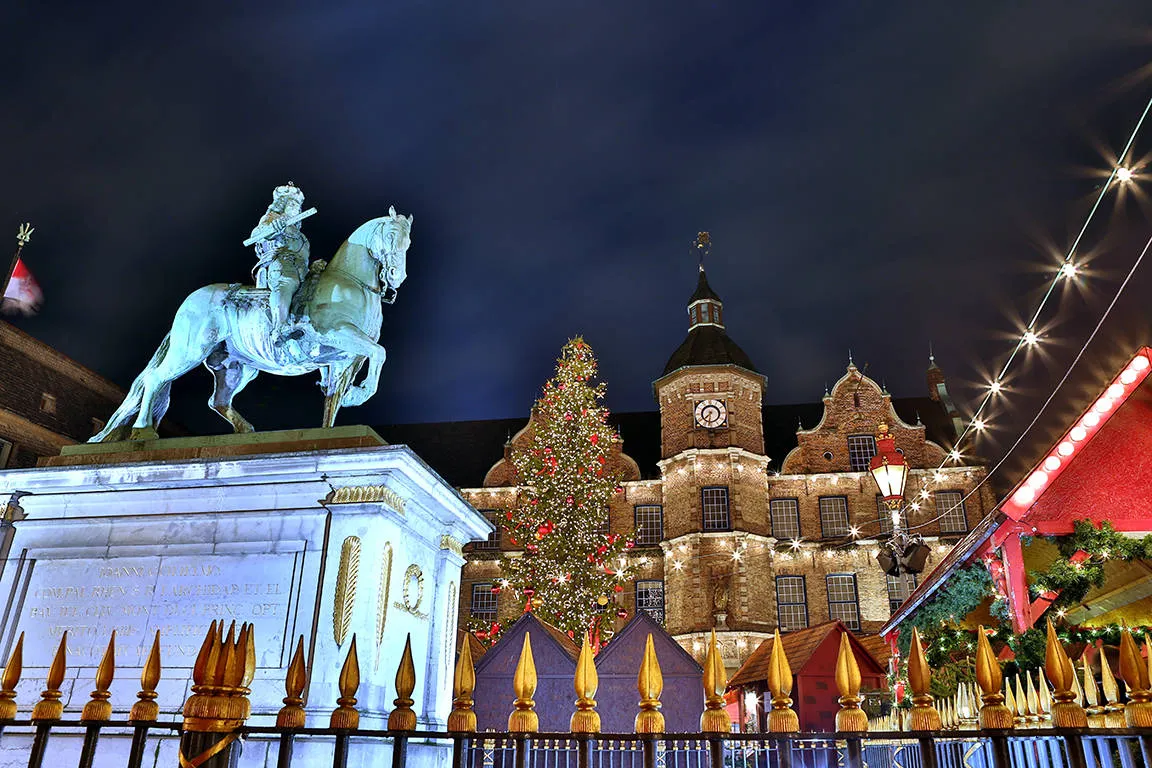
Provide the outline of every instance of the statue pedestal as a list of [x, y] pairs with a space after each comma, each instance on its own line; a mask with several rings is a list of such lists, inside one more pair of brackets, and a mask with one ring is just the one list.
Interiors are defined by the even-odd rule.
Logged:
[[[361, 683], [357, 695], [362, 728], [383, 728], [395, 694], [393, 682], [406, 635], [411, 635], [417, 682], [414, 698], [420, 728], [442, 729], [449, 711], [463, 542], [486, 537], [492, 526], [407, 447], [387, 445], [366, 427], [160, 440], [138, 444], [74, 446], [35, 469], [0, 472], [0, 496], [28, 490], [0, 578], [0, 656], [5, 662], [20, 632], [24, 632], [24, 674], [16, 693], [22, 719], [38, 698], [61, 633], [68, 631], [67, 674], [64, 685], [65, 719], [75, 719], [93, 687], [95, 672], [112, 630], [116, 629], [116, 676], [111, 688], [114, 719], [125, 719], [139, 688], [140, 670], [157, 630], [161, 633], [162, 676], [158, 690], [161, 720], [177, 720], [189, 691], [191, 669], [212, 619], [254, 623], [257, 667], [251, 695], [253, 725], [272, 725], [284, 694], [284, 678], [297, 638], [303, 635], [310, 682], [307, 692], [308, 726], [326, 727], [339, 695], [336, 682], [354, 634], [357, 639]], [[49, 754], [70, 754], [71, 738], [53, 735]], [[274, 745], [248, 740], [243, 764]], [[0, 767], [17, 740], [6, 728]], [[119, 751], [102, 736], [99, 762]]]

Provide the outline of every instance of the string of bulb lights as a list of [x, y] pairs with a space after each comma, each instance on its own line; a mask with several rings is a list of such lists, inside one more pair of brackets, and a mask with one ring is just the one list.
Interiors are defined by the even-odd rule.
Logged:
[[[926, 500], [930, 497], [929, 485], [941, 483], [945, 478], [943, 471], [951, 461], [955, 465], [964, 458], [959, 448], [969, 436], [983, 432], [988, 426], [985, 412], [993, 398], [1004, 393], [1006, 377], [1022, 349], [1036, 346], [1042, 342], [1036, 325], [1061, 280], [1075, 280], [1082, 273], [1075, 259], [1079, 246], [1109, 192], [1137, 180], [1137, 170], [1124, 164], [1152, 108], [1152, 97], [1147, 102], [1106, 180], [1095, 199], [1073, 242], [1067, 250], [1031, 317], [999, 372], [989, 381], [984, 395], [951, 449], [925, 482], [919, 494], [920, 498]], [[962, 505], [984, 485], [1003, 465], [1039, 420], [1066, 381], [1106, 319], [1152, 244], [1151, 239], [1139, 255], [1092, 332], [1036, 414], [1003, 456], [957, 504], [929, 519], [914, 525], [902, 526], [909, 532], [929, 527], [945, 517], [957, 506]], [[919, 511], [920, 503], [914, 500], [907, 507], [891, 511], [893, 533], [899, 532], [908, 510]], [[852, 540], [859, 539], [861, 527], [853, 524], [847, 531]], [[866, 525], [880, 524], [877, 520]]]
[[[1152, 108], [1152, 97], [1146, 104], [1115, 164], [1096, 198], [1074, 240], [1068, 249], [1031, 317], [999, 372], [990, 380], [978, 406], [957, 439], [952, 449], [937, 467], [921, 492], [921, 497], [927, 499], [929, 495], [927, 484], [942, 482], [942, 471], [949, 462], [957, 463], [963, 458], [960, 449], [967, 436], [985, 431], [988, 426], [985, 411], [993, 398], [1004, 393], [1006, 376], [1022, 349], [1040, 344], [1041, 338], [1036, 325], [1061, 280], [1074, 280], [1080, 276], [1081, 271], [1075, 260], [1079, 246], [1108, 193], [1136, 180], [1136, 170], [1124, 164]], [[1110, 313], [1116, 302], [1148, 251], [1146, 245], [1115, 294], [1093, 331], [1032, 420], [1004, 455], [961, 500], [961, 505], [982, 487], [1002, 466], [1038, 421], [1065, 382]], [[908, 532], [930, 526], [947, 515], [952, 510], [946, 510], [935, 517], [912, 526], [905, 527]], [[894, 527], [899, 525], [903, 510], [897, 510], [892, 517]], [[919, 503], [914, 502], [909, 505], [916, 512], [919, 508]]]

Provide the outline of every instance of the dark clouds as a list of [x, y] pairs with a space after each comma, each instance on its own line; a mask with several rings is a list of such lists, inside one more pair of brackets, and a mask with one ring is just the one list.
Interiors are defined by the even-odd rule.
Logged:
[[[387, 314], [383, 340], [390, 353], [379, 396], [344, 419], [374, 423], [524, 415], [564, 338], [582, 332], [599, 351], [613, 409], [652, 408], [649, 384], [685, 333], [684, 303], [695, 283], [689, 246], [698, 228], [714, 233], [709, 278], [725, 301], [730, 332], [770, 379], [768, 398], [778, 403], [813, 399], [842, 372], [848, 347], [898, 394], [920, 394], [929, 339], [950, 374], [974, 379], [982, 360], [1006, 350], [996, 338], [1039, 286], [1037, 232], [1063, 247], [1094, 184], [1076, 168], [1098, 164], [1092, 141], [1119, 144], [1152, 90], [1149, 81], [1116, 87], [1152, 53], [1152, 7], [1145, 2], [905, 3], [683, 3], [662, 1], [607, 4], [362, 2], [204, 4], [213, 8], [151, 4], [26, 4], [5, 10], [0, 138], [7, 181], [0, 193], [0, 225], [31, 219], [38, 228], [27, 259], [48, 295], [44, 313], [23, 327], [125, 386], [148, 356], [181, 298], [203, 283], [246, 278], [252, 258], [240, 245], [276, 184], [293, 178], [321, 213], [307, 224], [316, 255], [327, 255], [360, 222], [394, 205], [415, 216], [408, 282]], [[237, 402], [261, 428], [305, 425], [320, 418], [314, 384], [260, 378]], [[202, 405], [210, 388], [206, 374], [193, 374], [177, 388], [176, 415], [198, 428], [215, 427]], [[1115, 339], [1147, 341], [1147, 321], [1137, 291], [1118, 310]], [[1115, 275], [1134, 255], [1125, 223], [1146, 221], [1131, 205], [1101, 266]], [[1059, 336], [1070, 344], [1086, 337], [1096, 305], [1075, 299]], [[1049, 364], [1057, 370], [1072, 354], [1057, 349]]]

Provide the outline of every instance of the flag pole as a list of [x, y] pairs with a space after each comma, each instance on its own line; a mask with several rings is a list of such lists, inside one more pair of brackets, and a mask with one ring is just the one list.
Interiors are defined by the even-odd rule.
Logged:
[[15, 269], [20, 258], [24, 245], [29, 241], [34, 228], [28, 223], [24, 223], [18, 226], [18, 232], [16, 237], [18, 245], [7, 272], [0, 295], [0, 302], [7, 293], [7, 290], [14, 274]]

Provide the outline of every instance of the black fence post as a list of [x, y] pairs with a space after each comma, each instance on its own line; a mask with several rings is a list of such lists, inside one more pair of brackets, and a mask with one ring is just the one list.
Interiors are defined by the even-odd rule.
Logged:
[[[529, 747], [528, 740], [525, 735], [521, 733], [513, 734], [514, 746], [514, 764], [515, 768], [525, 768], [527, 761], [526, 751]], [[400, 768], [394, 764], [393, 768]]]
[[586, 733], [577, 733], [575, 736], [577, 747], [577, 768], [590, 768], [591, 760], [591, 735]]
[[656, 738], [655, 734], [642, 734], [643, 764], [644, 768], [656, 768]]
[[789, 736], [784, 736], [776, 740], [778, 763], [779, 768], [792, 768], [793, 764], [793, 749], [792, 738]]
[[1067, 754], [1069, 763], [1069, 768], [1087, 768], [1083, 739], [1086, 734], [1085, 729], [1077, 729], [1072, 732], [1067, 732], [1063, 734]]
[[938, 768], [938, 763], [934, 738], [930, 735], [922, 735], [918, 737], [919, 749], [922, 768]]
[[1146, 735], [1141, 735], [1139, 739], [1140, 748], [1144, 759], [1145, 766], [1152, 766], [1152, 736]]
[[392, 768], [405, 768], [407, 760], [408, 734], [405, 732], [394, 732], [393, 739], [392, 762]]
[[41, 722], [36, 724], [36, 730], [29, 758], [28, 764], [29, 768], [41, 768], [43, 758], [45, 753], [51, 727], [51, 722]]
[[724, 762], [724, 742], [721, 738], [711, 737], [709, 741], [710, 768], [723, 768]]
[[89, 724], [86, 728], [78, 766], [78, 768], [92, 768], [99, 736], [100, 728], [100, 724]]
[[453, 747], [452, 764], [453, 768], [465, 768], [466, 757], [470, 752], [470, 745], [468, 737], [457, 734], [452, 735], [453, 743]]
[[846, 738], [845, 759], [845, 768], [864, 768], [862, 739], [857, 736], [851, 736]]
[[[336, 732], [333, 759], [333, 768], [345, 768], [347, 762], [349, 739], [349, 729], [341, 729]], [[395, 754], [392, 762], [395, 766]]]
[[991, 732], [988, 737], [991, 749], [991, 760], [993, 768], [1011, 768], [1011, 762], [1007, 734], [1002, 731]]
[[136, 724], [134, 728], [130, 748], [129, 756], [126, 768], [141, 768], [143, 760], [144, 749], [146, 744], [148, 732], [148, 725]]
[[292, 730], [286, 730], [280, 733], [278, 746], [277, 759], [277, 768], [288, 768], [291, 764], [294, 747], [294, 735]]

